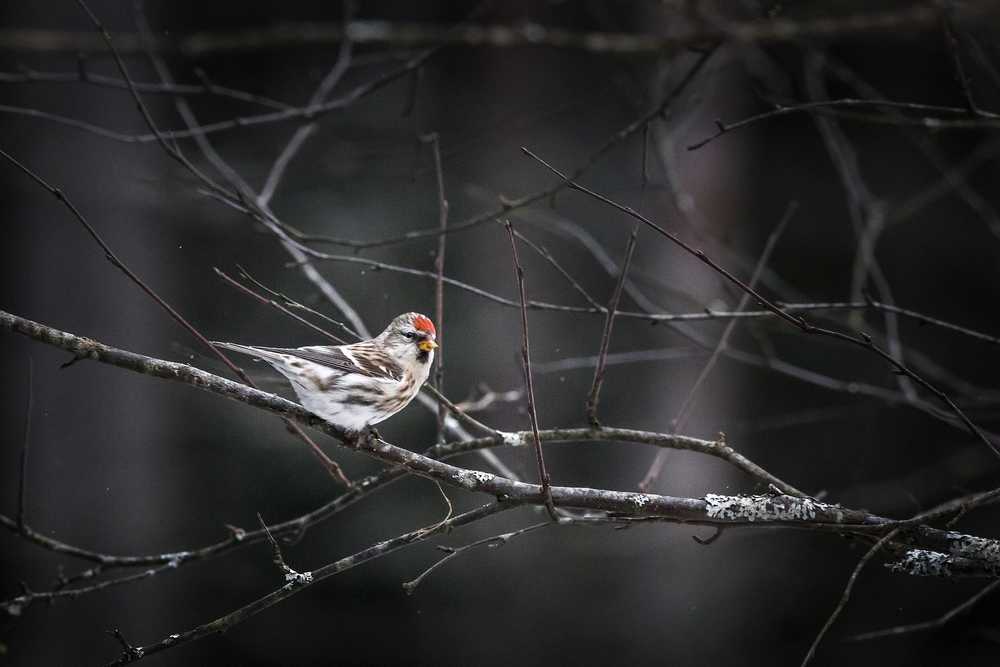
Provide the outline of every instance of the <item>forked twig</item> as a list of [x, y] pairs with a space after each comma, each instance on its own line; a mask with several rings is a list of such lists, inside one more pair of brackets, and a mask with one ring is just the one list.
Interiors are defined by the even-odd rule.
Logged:
[[486, 546], [490, 548], [498, 548], [503, 546], [512, 539], [530, 532], [549, 526], [557, 525], [549, 521], [534, 524], [518, 530], [495, 535], [475, 541], [459, 547], [448, 547], [439, 544], [437, 548], [447, 554], [426, 569], [414, 579], [405, 582], [401, 585], [408, 595], [412, 595], [416, 589], [429, 575], [449, 561], [472, 549], [481, 546]]
[[272, 560], [281, 572], [285, 579], [287, 585], [297, 585], [312, 583], [312, 573], [308, 572], [301, 573], [290, 567], [285, 560], [280, 546], [277, 540], [272, 535], [268, 526], [258, 511], [257, 516], [260, 526], [264, 531], [267, 539], [272, 549]]

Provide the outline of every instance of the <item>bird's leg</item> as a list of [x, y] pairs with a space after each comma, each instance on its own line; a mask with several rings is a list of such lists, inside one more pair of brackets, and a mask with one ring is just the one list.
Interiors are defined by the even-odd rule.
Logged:
[[366, 434], [369, 439], [373, 441], [381, 440], [381, 436], [378, 430], [372, 425], [368, 425]]

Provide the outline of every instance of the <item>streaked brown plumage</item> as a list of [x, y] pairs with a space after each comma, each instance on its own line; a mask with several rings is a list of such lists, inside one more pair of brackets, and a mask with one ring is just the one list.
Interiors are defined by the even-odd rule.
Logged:
[[412, 312], [399, 315], [375, 338], [349, 345], [337, 346], [312, 346], [297, 348], [260, 347], [229, 343], [214, 343], [219, 346], [263, 359], [288, 378], [303, 407], [325, 420], [348, 431], [360, 431], [384, 420], [403, 409], [415, 396], [428, 377], [437, 345], [434, 325], [426, 316]]

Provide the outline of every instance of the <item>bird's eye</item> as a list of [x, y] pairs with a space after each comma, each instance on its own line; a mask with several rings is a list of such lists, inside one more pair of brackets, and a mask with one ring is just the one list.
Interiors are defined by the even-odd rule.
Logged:
[[403, 333], [403, 334], [406, 338], [411, 339], [415, 338], [416, 334], [414, 332], [408, 331]]

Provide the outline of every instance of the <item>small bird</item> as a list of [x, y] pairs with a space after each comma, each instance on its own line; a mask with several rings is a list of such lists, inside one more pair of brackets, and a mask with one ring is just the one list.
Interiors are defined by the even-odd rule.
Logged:
[[328, 422], [351, 432], [361, 432], [390, 417], [408, 405], [428, 378], [437, 346], [435, 326], [429, 318], [419, 313], [411, 312], [399, 315], [375, 338], [348, 345], [289, 348], [261, 347], [214, 341], [217, 346], [257, 357], [267, 362], [289, 380], [303, 407]]

